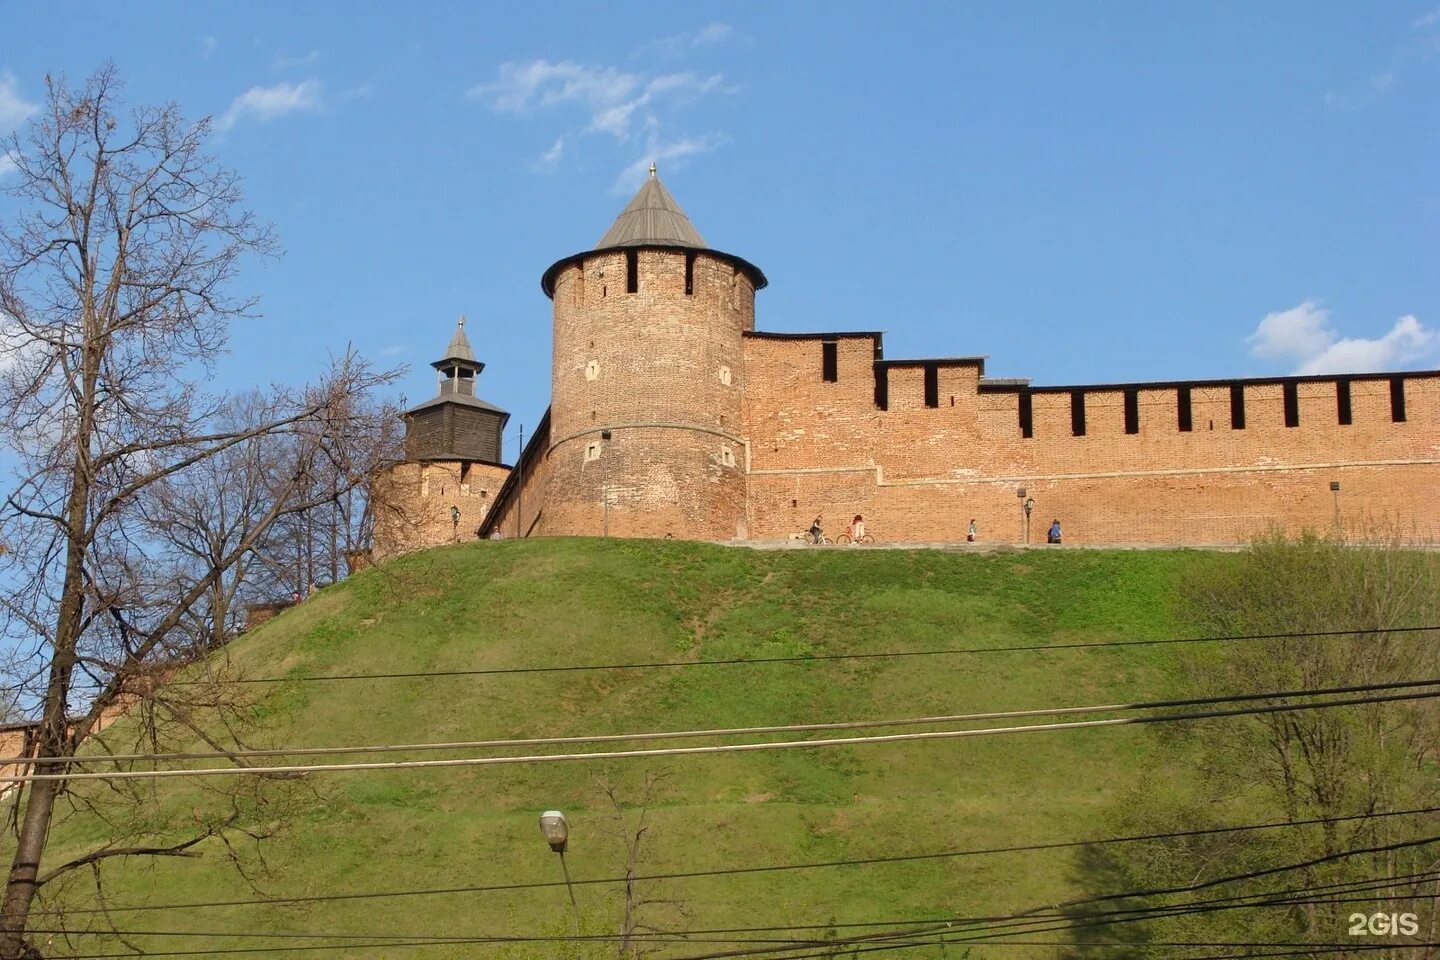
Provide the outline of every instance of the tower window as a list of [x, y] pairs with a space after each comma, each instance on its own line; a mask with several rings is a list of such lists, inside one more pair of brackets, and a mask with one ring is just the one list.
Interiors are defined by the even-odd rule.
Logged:
[[1290, 428], [1299, 427], [1298, 385], [1294, 382], [1286, 382], [1282, 389], [1285, 427]]
[[1406, 415], [1404, 381], [1402, 377], [1392, 377], [1389, 381], [1389, 390], [1392, 422], [1406, 422]]
[[1032, 394], [1028, 391], [1021, 391], [1018, 397], [1018, 417], [1022, 438], [1033, 438], [1033, 407]]
[[719, 379], [722, 385], [729, 386], [732, 381], [731, 369], [728, 366], [722, 365], [719, 370]]
[[627, 293], [636, 293], [638, 290], [638, 254], [636, 250], [631, 249], [626, 251], [627, 288]]
[[1339, 425], [1352, 425], [1351, 381], [1346, 379], [1336, 381], [1337, 416]]
[[685, 295], [693, 295], [694, 289], [694, 268], [696, 256], [692, 251], [685, 254]]
[[823, 341], [822, 346], [822, 378], [824, 382], [838, 382], [838, 344], [834, 341]]
[[589, 381], [593, 381], [598, 378], [600, 371], [600, 366], [597, 360], [591, 360], [586, 364], [585, 371], [585, 378]]
[[1072, 435], [1077, 437], [1086, 435], [1085, 393], [1077, 390], [1070, 393]]
[[722, 465], [728, 467], [734, 467], [736, 464], [735, 456], [733, 450], [728, 447], [722, 447], [720, 451], [720, 460]]
[[927, 408], [938, 408], [938, 364], [925, 364], [924, 371], [924, 403]]
[[1191, 432], [1193, 427], [1192, 414], [1191, 391], [1189, 387], [1178, 387], [1177, 393], [1178, 430], [1182, 432]]
[[1236, 430], [1244, 429], [1246, 421], [1245, 411], [1244, 384], [1234, 383], [1230, 387], [1231, 427]]
[[1124, 392], [1124, 429], [1126, 434], [1139, 434], [1139, 411], [1138, 390], [1129, 389]]
[[585, 450], [584, 457], [585, 462], [590, 462], [599, 459], [601, 450], [601, 444], [597, 441], [588, 444]]

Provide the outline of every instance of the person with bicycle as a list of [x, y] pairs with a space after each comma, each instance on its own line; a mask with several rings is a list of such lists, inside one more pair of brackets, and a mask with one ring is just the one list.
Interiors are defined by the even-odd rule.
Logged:
[[848, 530], [851, 545], [856, 545], [860, 544], [865, 536], [865, 526], [862, 515], [856, 514]]
[[812, 522], [808, 531], [811, 543], [815, 545], [820, 545], [824, 543], [822, 524], [822, 518], [818, 515]]

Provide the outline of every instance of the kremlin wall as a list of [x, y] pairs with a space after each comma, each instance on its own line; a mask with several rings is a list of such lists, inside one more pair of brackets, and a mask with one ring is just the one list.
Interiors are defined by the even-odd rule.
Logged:
[[819, 515], [833, 537], [858, 513], [879, 543], [964, 541], [968, 522], [976, 519], [981, 542], [1041, 542], [1051, 519], [1061, 519], [1067, 543], [1234, 544], [1277, 525], [1292, 532], [1383, 525], [1411, 536], [1440, 539], [1440, 371], [1058, 386], [986, 377], [983, 358], [886, 359], [880, 332], [767, 333], [756, 329], [754, 304], [767, 279], [754, 264], [708, 246], [653, 172], [595, 249], [565, 257], [544, 272], [541, 289], [553, 302], [552, 402], [513, 467], [500, 462], [506, 413], [475, 395], [480, 365], [461, 324], [440, 362], [440, 395], [407, 413], [406, 460], [376, 480], [375, 557], [478, 537], [601, 535], [731, 541], [788, 539]]

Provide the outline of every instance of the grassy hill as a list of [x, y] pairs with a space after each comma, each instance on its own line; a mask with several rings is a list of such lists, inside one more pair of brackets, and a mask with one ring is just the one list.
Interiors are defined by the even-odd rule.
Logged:
[[[1167, 647], [1043, 651], [1046, 644], [1191, 634], [1171, 608], [1174, 587], [1197, 563], [1226, 561], [1181, 551], [963, 553], [834, 550], [762, 552], [677, 542], [542, 540], [469, 544], [406, 557], [331, 588], [235, 643], [228, 652], [241, 674], [261, 676], [414, 671], [636, 661], [686, 661], [1022, 644], [1031, 650], [971, 655], [664, 669], [278, 684], [267, 690], [254, 740], [293, 747], [630, 732], [899, 717], [1159, 698], [1176, 692]], [[556, 881], [560, 870], [535, 825], [540, 810], [563, 808], [572, 823], [570, 870], [577, 881], [623, 874], [626, 849], [596, 777], [607, 777], [627, 804], [640, 800], [646, 773], [664, 773], [650, 803], [640, 874], [1079, 839], [1107, 833], [1107, 809], [1145, 775], [1184, 785], [1187, 761], [1142, 727], [800, 751], [484, 768], [325, 774], [304, 783], [283, 833], [264, 846], [269, 872], [257, 885], [275, 896]], [[1059, 851], [641, 883], [640, 894], [679, 902], [646, 909], [648, 921], [667, 930], [862, 922], [1015, 911], [1076, 895], [1073, 851]], [[569, 933], [571, 918], [565, 890], [553, 888], [117, 915], [116, 924], [130, 930], [506, 935]], [[256, 896], [212, 840], [200, 858], [107, 865], [106, 894], [115, 903], [166, 903]], [[614, 946], [564, 947], [550, 945], [348, 946], [340, 955], [361, 957], [614, 956]], [[623, 904], [619, 884], [581, 884], [576, 891], [587, 932], [615, 932]], [[192, 780], [155, 784], [151, 808], [183, 811], [213, 800]], [[134, 936], [148, 950], [259, 948], [257, 939]], [[59, 829], [49, 857], [82, 849], [103, 831], [77, 817]], [[94, 905], [87, 879], [66, 895], [74, 906]], [[119, 946], [85, 938], [77, 952], [116, 952]], [[696, 943], [661, 955], [686, 956], [722, 947]], [[943, 956], [938, 947], [907, 951], [918, 960]]]

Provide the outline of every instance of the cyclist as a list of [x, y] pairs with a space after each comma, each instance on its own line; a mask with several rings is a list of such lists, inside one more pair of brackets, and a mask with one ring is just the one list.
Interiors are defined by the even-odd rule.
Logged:
[[810, 526], [808, 533], [812, 544], [819, 545], [823, 543], [823, 539], [822, 518], [817, 515]]
[[856, 514], [850, 526], [848, 532], [852, 545], [859, 544], [863, 539], [865, 535], [865, 526], [862, 515]]

